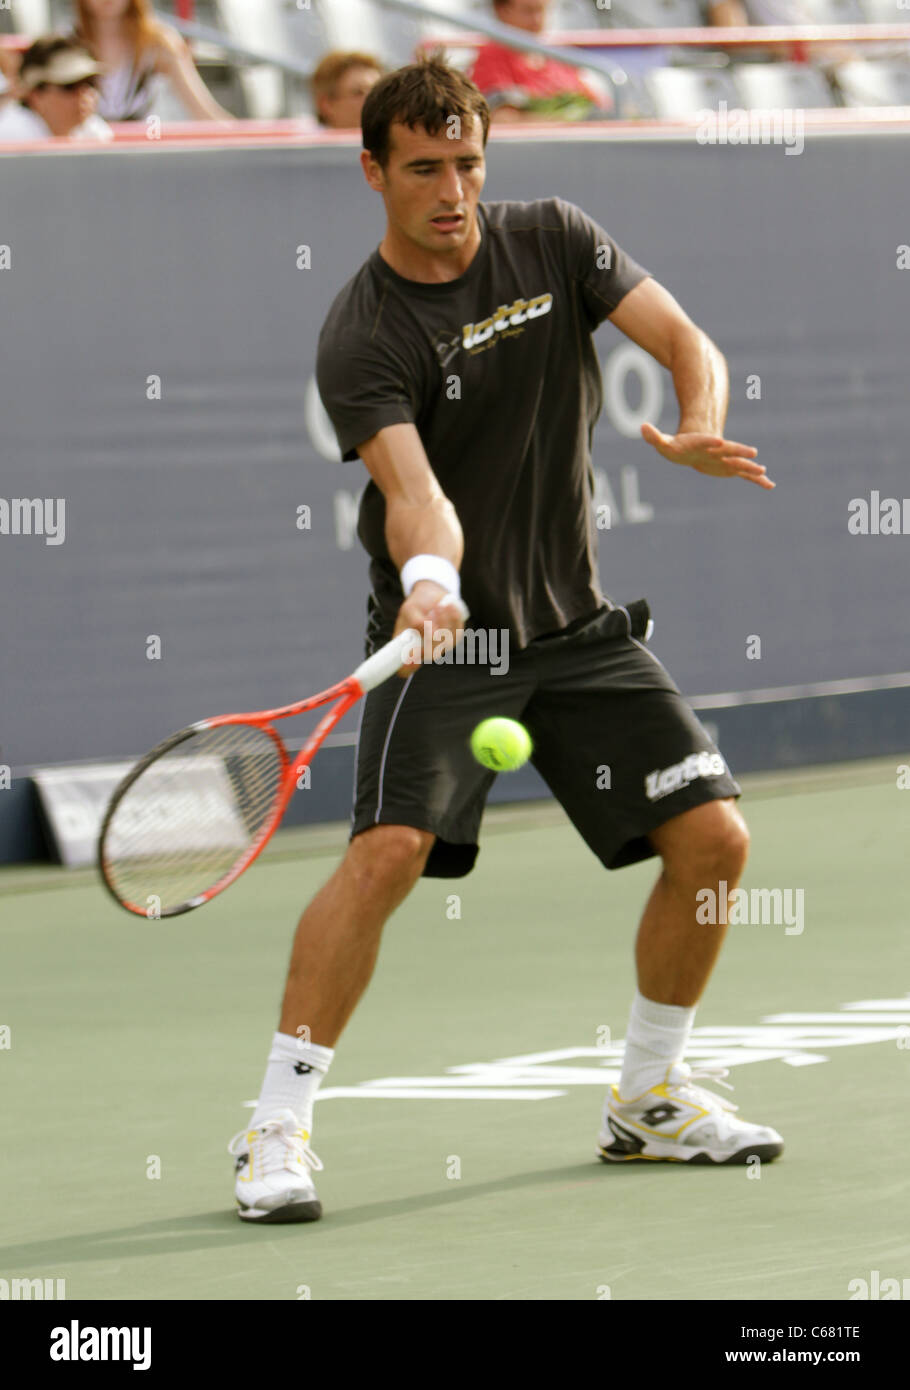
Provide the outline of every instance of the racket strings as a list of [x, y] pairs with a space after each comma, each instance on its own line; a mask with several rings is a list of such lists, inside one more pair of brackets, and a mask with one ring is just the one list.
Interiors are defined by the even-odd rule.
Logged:
[[105, 836], [103, 858], [108, 881], [121, 901], [150, 915], [172, 911], [205, 893], [222, 880], [257, 841], [272, 819], [284, 784], [286, 761], [277, 738], [256, 725], [228, 725], [197, 731], [157, 756], [127, 789], [112, 813]]

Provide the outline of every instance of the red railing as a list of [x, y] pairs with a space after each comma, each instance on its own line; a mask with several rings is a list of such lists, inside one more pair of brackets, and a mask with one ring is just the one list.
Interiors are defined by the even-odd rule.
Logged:
[[[89, 155], [106, 151], [136, 151], [286, 147], [348, 147], [354, 160], [361, 144], [359, 131], [313, 131], [301, 129], [300, 123], [290, 119], [270, 121], [242, 120], [230, 125], [202, 122], [168, 124], [158, 136], [150, 136], [144, 122], [115, 124], [113, 143], [50, 139], [40, 142], [0, 144], [0, 155], [18, 152], [48, 156], [59, 154]], [[491, 133], [491, 141], [542, 142], [556, 140], [567, 146], [592, 142], [627, 141], [631, 139], [694, 139], [701, 120], [696, 115], [676, 118], [643, 118], [575, 123], [548, 121], [497, 126]], [[823, 134], [910, 133], [910, 106], [894, 107], [808, 109], [800, 113], [805, 131]]]

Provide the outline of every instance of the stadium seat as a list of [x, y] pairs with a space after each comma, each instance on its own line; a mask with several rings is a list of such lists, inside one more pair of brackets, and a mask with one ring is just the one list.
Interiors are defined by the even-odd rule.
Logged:
[[661, 67], [644, 74], [643, 82], [653, 100], [657, 116], [663, 118], [680, 118], [690, 116], [707, 109], [716, 110], [723, 100], [729, 109], [740, 108], [743, 103], [730, 72], [678, 67]]
[[604, 11], [607, 25], [614, 28], [703, 27], [703, 18], [697, 0], [613, 0], [609, 10]]
[[812, 23], [822, 25], [861, 25], [867, 21], [859, 0], [804, 0], [805, 7], [810, 11]]
[[374, 54], [383, 62], [395, 67], [408, 59], [420, 34], [420, 23], [412, 17], [381, 8], [370, 0], [312, 0], [313, 6], [317, 8], [326, 32], [327, 50], [344, 49], [356, 49]]
[[592, 30], [598, 27], [608, 10], [598, 10], [595, 0], [553, 0], [548, 23], [552, 31]]
[[309, 9], [299, 10], [292, 0], [284, 0], [284, 20], [290, 51], [297, 60], [305, 60], [314, 68], [324, 52], [328, 50], [329, 44], [325, 25], [321, 11], [317, 5], [311, 5]]
[[[326, 46], [323, 29], [312, 8], [300, 10], [292, 0], [259, 0], [252, 6], [245, 0], [195, 0], [195, 23], [220, 32], [241, 46], [278, 57], [290, 56], [313, 67]], [[200, 67], [202, 78], [221, 104], [236, 114], [261, 119], [270, 119], [287, 115], [310, 114], [311, 102], [305, 79], [297, 78], [267, 64], [251, 64], [239, 59], [232, 62], [229, 56], [221, 63], [206, 63], [207, 45], [196, 45], [197, 56], [203, 57]], [[156, 111], [166, 119], [181, 119], [181, 107], [168, 93], [156, 103]], [[176, 12], [175, 0], [158, 0], [157, 10], [164, 18], [173, 18]], [[292, 18], [308, 31], [302, 42], [298, 37], [298, 26]], [[321, 41], [314, 45], [312, 38], [314, 28]]]
[[[239, 59], [235, 60], [221, 50], [203, 43], [195, 43], [194, 52], [202, 79], [219, 104], [236, 116], [266, 118], [283, 114], [285, 104], [283, 75], [272, 68], [262, 65], [250, 65]], [[257, 29], [237, 22], [237, 8], [219, 0], [195, 0], [194, 22], [203, 27], [219, 32], [245, 46], [279, 54], [287, 51], [287, 43], [267, 31], [268, 15], [273, 0], [264, 0], [255, 7], [256, 16], [263, 14], [263, 24]], [[187, 113], [166, 84], [155, 102], [154, 111], [164, 120], [187, 120]], [[155, 8], [165, 20], [173, 20], [177, 11], [174, 0], [157, 0]]]
[[[253, 6], [246, 0], [217, 0], [216, 10], [220, 21], [217, 27], [241, 46], [278, 57], [287, 53], [288, 43], [279, 0], [258, 0]], [[239, 65], [238, 72], [249, 115], [258, 119], [272, 119], [283, 115], [285, 110], [285, 82], [283, 73], [269, 64]], [[197, 10], [197, 22], [204, 22]]]
[[48, 13], [48, 22], [45, 28], [32, 30], [34, 34], [45, 32], [66, 32], [74, 25], [74, 6], [67, 0], [41, 0]]
[[72, 11], [70, 5], [66, 6], [67, 15], [62, 24], [55, 21], [50, 0], [13, 0], [10, 12], [12, 18], [14, 31], [31, 36], [36, 36], [50, 32], [57, 28], [70, 28], [72, 21]]
[[745, 63], [734, 69], [734, 79], [747, 107], [754, 108], [814, 109], [834, 106], [835, 100], [828, 82], [822, 72], [808, 65], [788, 62], [772, 63]]
[[898, 60], [864, 60], [856, 59], [839, 64], [832, 70], [832, 77], [839, 91], [843, 105], [854, 108], [869, 106], [910, 106], [910, 62]]
[[871, 23], [882, 24], [897, 24], [910, 25], [910, 7], [901, 8], [896, 0], [861, 0], [861, 8], [866, 20]]
[[614, 98], [617, 107], [616, 116], [620, 119], [653, 119], [657, 117], [657, 110], [654, 98], [645, 85], [644, 73], [624, 64], [618, 71], [618, 75], [614, 82]]

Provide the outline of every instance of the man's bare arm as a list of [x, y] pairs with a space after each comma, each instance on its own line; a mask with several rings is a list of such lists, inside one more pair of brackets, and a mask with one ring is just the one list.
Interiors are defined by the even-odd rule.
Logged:
[[463, 534], [454, 506], [446, 497], [432, 470], [415, 425], [397, 424], [385, 428], [357, 448], [358, 452], [386, 501], [386, 541], [392, 558], [399, 570], [411, 556], [424, 553], [438, 555], [448, 560], [458, 569], [463, 555]]
[[[459, 569], [464, 547], [462, 530], [454, 507], [444, 493], [433, 472], [416, 428], [410, 424], [398, 424], [384, 428], [357, 449], [386, 503], [385, 539], [392, 559], [399, 571], [409, 559], [418, 554], [437, 555]], [[451, 645], [462, 622], [446, 603], [447, 587], [430, 579], [419, 580], [401, 605], [395, 628], [395, 634], [411, 626], [424, 633], [429, 623], [431, 633], [449, 633], [443, 647]], [[401, 668], [400, 675], [411, 674], [418, 661]]]
[[680, 411], [678, 433], [698, 430], [716, 433], [723, 430], [728, 402], [728, 380], [725, 359], [706, 334], [695, 325], [671, 294], [654, 279], [648, 278], [626, 295], [609, 320], [672, 373]]
[[725, 359], [709, 337], [694, 324], [670, 293], [651, 277], [629, 292], [609, 317], [611, 322], [671, 372], [681, 415], [675, 436], [666, 435], [648, 422], [641, 427], [642, 437], [669, 460], [713, 476], [742, 478], [770, 490], [776, 485], [766, 476], [766, 469], [754, 461], [758, 451], [753, 447], [722, 437], [729, 397], [728, 375]]

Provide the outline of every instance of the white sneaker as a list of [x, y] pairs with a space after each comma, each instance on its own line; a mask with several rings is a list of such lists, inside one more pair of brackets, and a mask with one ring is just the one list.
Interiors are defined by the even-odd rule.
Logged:
[[735, 1119], [735, 1105], [691, 1082], [698, 1077], [711, 1078], [723, 1085], [729, 1070], [715, 1064], [690, 1065], [680, 1062], [669, 1067], [665, 1080], [632, 1100], [620, 1101], [618, 1088], [613, 1086], [605, 1101], [597, 1153], [604, 1162], [619, 1162], [637, 1159], [663, 1160], [701, 1164], [745, 1164], [751, 1157], [767, 1162], [781, 1155], [784, 1142], [776, 1130]]
[[241, 1220], [265, 1223], [286, 1223], [318, 1220], [322, 1215], [322, 1208], [310, 1176], [310, 1171], [321, 1171], [324, 1165], [306, 1144], [310, 1134], [302, 1128], [296, 1115], [289, 1109], [284, 1109], [256, 1129], [239, 1132], [229, 1144], [228, 1150], [236, 1160], [235, 1195]]

